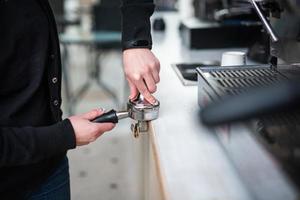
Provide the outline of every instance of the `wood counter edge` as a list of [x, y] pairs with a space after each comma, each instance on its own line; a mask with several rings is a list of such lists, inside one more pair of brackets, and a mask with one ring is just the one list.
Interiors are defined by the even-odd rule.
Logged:
[[153, 125], [150, 121], [148, 125], [149, 129], [149, 134], [150, 144], [153, 150], [153, 154], [155, 164], [155, 168], [156, 168], [159, 181], [159, 185], [162, 195], [163, 200], [170, 200], [170, 198], [169, 191], [168, 191], [164, 172], [161, 164], [159, 152], [159, 149], [157, 141], [155, 134], [155, 130]]

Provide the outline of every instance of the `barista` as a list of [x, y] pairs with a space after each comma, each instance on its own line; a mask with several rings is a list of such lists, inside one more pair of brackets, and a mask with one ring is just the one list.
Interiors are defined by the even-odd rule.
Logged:
[[[65, 120], [61, 119], [62, 113], [60, 108], [61, 102], [61, 65], [59, 43], [54, 18], [48, 0], [0, 0], [0, 112], [0, 199], [70, 199], [70, 192], [67, 151], [94, 141], [105, 132], [114, 128], [114, 124], [108, 123], [98, 124], [89, 122], [104, 112], [100, 109], [96, 109], [82, 115], [72, 116]], [[159, 80], [159, 62], [151, 52], [150, 24], [149, 19], [153, 12], [154, 5], [152, 0], [123, 0], [122, 7], [123, 23], [123, 33], [122, 37], [124, 66], [126, 77], [130, 86], [130, 98], [134, 98], [140, 91], [149, 102], [154, 102], [153, 93]]]

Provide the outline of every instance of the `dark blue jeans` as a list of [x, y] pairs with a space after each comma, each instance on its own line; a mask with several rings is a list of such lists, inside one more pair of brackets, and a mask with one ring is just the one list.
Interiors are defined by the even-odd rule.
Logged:
[[70, 191], [69, 170], [68, 159], [69, 158], [65, 157], [58, 167], [50, 177], [35, 191], [29, 195], [27, 199], [30, 200], [70, 200]]

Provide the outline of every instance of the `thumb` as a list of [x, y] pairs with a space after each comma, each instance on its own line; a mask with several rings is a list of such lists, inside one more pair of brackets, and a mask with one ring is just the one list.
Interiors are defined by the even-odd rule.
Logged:
[[138, 92], [138, 91], [135, 85], [128, 79], [129, 86], [130, 90], [130, 94], [129, 99], [131, 100], [135, 98], [136, 96], [137, 98]]
[[90, 120], [92, 120], [101, 115], [105, 112], [104, 111], [101, 107], [101, 109], [94, 109], [88, 112], [81, 115], [80, 116], [85, 119]]

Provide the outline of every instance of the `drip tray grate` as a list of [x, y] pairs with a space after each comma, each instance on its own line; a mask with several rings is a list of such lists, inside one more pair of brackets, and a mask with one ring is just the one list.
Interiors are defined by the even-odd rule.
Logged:
[[[255, 87], [271, 85], [287, 79], [287, 77], [283, 75], [269, 65], [262, 65], [258, 66], [247, 66], [213, 67], [201, 67], [197, 68], [199, 85], [199, 95], [198, 99], [199, 105], [205, 105], [207, 101], [202, 101], [202, 99], [207, 99], [200, 96], [209, 96], [211, 100], [216, 100], [218, 97], [226, 95], [237, 95], [245, 91], [250, 88]], [[295, 113], [289, 113], [285, 115], [279, 114], [280, 115], [269, 116], [265, 118], [262, 118], [262, 121], [269, 126], [275, 125], [277, 126], [281, 124], [285, 125], [298, 124], [300, 117], [299, 111], [295, 111]]]
[[219, 95], [225, 95], [223, 94], [231, 95], [235, 95], [240, 93], [251, 87], [264, 86], [270, 85], [282, 80], [286, 78], [277, 71], [273, 69], [269, 66], [240, 66], [218, 67], [199, 67], [198, 70], [199, 73], [202, 77], [212, 88]]

